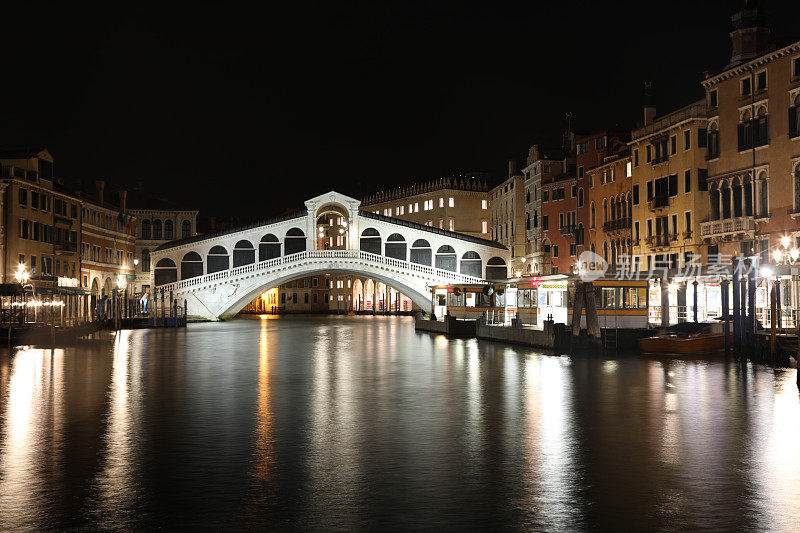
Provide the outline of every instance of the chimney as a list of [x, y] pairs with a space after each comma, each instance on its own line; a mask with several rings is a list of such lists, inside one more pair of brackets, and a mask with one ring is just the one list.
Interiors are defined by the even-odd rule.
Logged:
[[98, 203], [102, 206], [104, 201], [104, 192], [105, 182], [102, 180], [95, 180], [96, 190], [96, 198]]
[[653, 122], [656, 115], [656, 108], [652, 101], [652, 82], [645, 82], [645, 96], [643, 110], [643, 125], [648, 125]]
[[512, 177], [516, 174], [517, 166], [516, 161], [513, 159], [509, 159], [508, 162], [508, 178]]
[[127, 190], [122, 190], [118, 191], [120, 203], [120, 210], [123, 212], [127, 211], [126, 210]]

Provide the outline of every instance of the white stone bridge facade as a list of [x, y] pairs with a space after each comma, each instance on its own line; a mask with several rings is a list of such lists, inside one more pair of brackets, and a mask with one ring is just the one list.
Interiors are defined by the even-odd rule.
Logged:
[[487, 279], [507, 278], [510, 252], [499, 243], [358, 210], [360, 201], [332, 191], [304, 202], [307, 210], [259, 224], [214, 234], [197, 236], [164, 244], [151, 253], [151, 282], [156, 298], [175, 299], [181, 305], [185, 299], [189, 318], [216, 320], [233, 316], [264, 291], [294, 279], [322, 274], [345, 274], [378, 280], [402, 293], [425, 310], [430, 306], [430, 287], [458, 283], [482, 283]]

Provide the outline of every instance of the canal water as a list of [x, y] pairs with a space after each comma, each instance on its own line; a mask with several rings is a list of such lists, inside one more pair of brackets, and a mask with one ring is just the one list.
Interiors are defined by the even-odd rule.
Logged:
[[194, 324], [183, 330], [124, 331], [111, 345], [98, 343], [62, 350], [25, 349], [0, 355], [0, 530], [201, 528], [302, 530], [539, 528], [549, 530], [800, 530], [800, 409], [794, 371], [710, 360], [673, 360], [624, 357], [546, 355], [532, 349], [472, 340], [454, 340], [416, 332], [409, 318], [295, 316]]

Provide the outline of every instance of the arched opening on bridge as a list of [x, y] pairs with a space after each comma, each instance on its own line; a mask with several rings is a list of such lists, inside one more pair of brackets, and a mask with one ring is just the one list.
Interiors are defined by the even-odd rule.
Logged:
[[487, 261], [486, 272], [486, 279], [494, 280], [507, 278], [508, 271], [506, 263], [503, 258], [495, 256], [491, 258]]
[[97, 278], [94, 278], [91, 285], [91, 291], [92, 297], [91, 304], [93, 309], [96, 306], [98, 297], [99, 299], [100, 293], [99, 284]]
[[175, 262], [168, 258], [163, 258], [157, 262], [155, 266], [154, 277], [154, 283], [157, 287], [163, 285], [177, 281], [177, 268]]
[[436, 268], [457, 272], [457, 256], [453, 247], [446, 245], [438, 247], [435, 258], [435, 264]]
[[364, 310], [364, 284], [360, 278], [355, 278], [352, 285], [353, 289], [353, 307], [354, 311], [358, 312]]
[[406, 261], [407, 259], [407, 245], [404, 237], [397, 233], [392, 233], [387, 239], [385, 247], [385, 256]]
[[317, 219], [317, 249], [328, 249], [339, 250], [348, 248], [348, 218], [344, 209], [337, 206], [333, 206], [329, 204], [328, 209], [319, 211], [320, 215]]
[[195, 277], [203, 275], [203, 266], [202, 257], [197, 252], [191, 251], [184, 255], [181, 261], [181, 267], [180, 278], [181, 280]]
[[229, 269], [229, 256], [227, 250], [223, 247], [218, 245], [210, 248], [207, 258], [207, 273], [209, 274]]
[[410, 252], [410, 262], [427, 266], [432, 266], [432, 251], [430, 243], [424, 239], [416, 239], [412, 245]]
[[281, 246], [278, 237], [275, 235], [270, 233], [263, 236], [260, 241], [259, 246], [259, 261], [263, 261], [280, 257], [281, 253]]
[[368, 228], [361, 232], [360, 245], [361, 252], [362, 251], [379, 255], [381, 254], [381, 240], [379, 232], [373, 228]]
[[294, 227], [288, 230], [285, 237], [284, 246], [285, 255], [289, 255], [305, 251], [306, 249], [306, 237], [304, 232], [299, 228]]
[[235, 245], [233, 253], [233, 267], [236, 267], [254, 263], [255, 261], [255, 250], [251, 242], [246, 240], [240, 240]]
[[469, 251], [462, 255], [460, 266], [460, 273], [462, 274], [480, 278], [482, 277], [482, 262], [478, 253], [473, 251]]

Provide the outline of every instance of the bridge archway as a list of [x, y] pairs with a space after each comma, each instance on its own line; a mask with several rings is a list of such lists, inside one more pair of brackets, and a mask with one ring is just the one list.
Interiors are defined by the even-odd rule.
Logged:
[[255, 250], [251, 242], [247, 240], [239, 240], [235, 245], [233, 253], [233, 268], [240, 266], [255, 263]]
[[453, 272], [457, 272], [457, 256], [453, 247], [449, 245], [442, 245], [437, 250], [435, 260], [435, 267], [444, 270], [448, 270]]
[[207, 273], [213, 273], [230, 269], [229, 256], [227, 251], [223, 246], [215, 245], [209, 251], [207, 257]]
[[385, 256], [405, 261], [407, 258], [407, 246], [405, 238], [398, 233], [389, 234], [385, 247]]
[[486, 272], [486, 279], [492, 280], [499, 279], [504, 279], [508, 277], [508, 271], [506, 262], [503, 258], [495, 256], [491, 258], [487, 261]]
[[224, 303], [217, 316], [223, 319], [233, 317], [249, 303], [261, 294], [273, 288], [297, 279], [323, 274], [340, 275], [348, 275], [356, 277], [367, 278], [366, 287], [366, 300], [373, 299], [373, 283], [377, 282], [394, 289], [412, 300], [415, 304], [423, 309], [430, 308], [430, 295], [425, 291], [418, 289], [401, 279], [394, 279], [388, 274], [377, 270], [349, 268], [345, 269], [330, 269], [323, 266], [315, 266], [312, 268], [296, 271], [272, 278], [262, 283], [254, 283], [251, 287], [232, 297]]
[[464, 253], [461, 259], [460, 266], [460, 273], [480, 278], [482, 275], [482, 262], [479, 254], [473, 251], [469, 251]]
[[284, 249], [285, 255], [289, 255], [301, 252], [306, 250], [306, 235], [300, 228], [294, 227], [287, 231], [284, 241]]
[[276, 258], [281, 256], [281, 245], [277, 236], [271, 233], [269, 233], [261, 237], [259, 245], [259, 261], [263, 261]]
[[418, 239], [413, 242], [410, 252], [410, 262], [427, 266], [432, 266], [432, 250], [429, 241], [422, 239]]
[[381, 239], [380, 234], [375, 228], [367, 228], [362, 231], [360, 241], [360, 249], [365, 252], [381, 255]]
[[177, 279], [177, 268], [175, 262], [168, 258], [162, 258], [155, 264], [154, 283], [157, 286], [175, 282]]
[[196, 252], [193, 251], [186, 253], [182, 259], [181, 264], [180, 278], [181, 280], [203, 275], [203, 264], [202, 257]]

